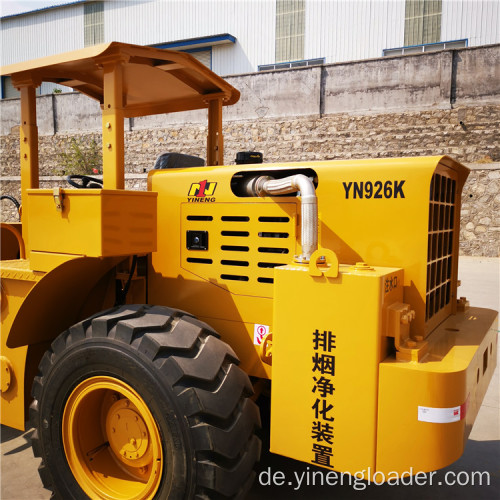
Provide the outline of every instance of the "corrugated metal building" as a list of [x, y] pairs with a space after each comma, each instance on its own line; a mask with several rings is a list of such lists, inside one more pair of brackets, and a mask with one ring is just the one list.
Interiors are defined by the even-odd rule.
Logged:
[[[76, 49], [102, 42], [119, 41], [189, 51], [217, 73], [224, 75], [317, 64], [331, 63], [458, 47], [484, 45], [500, 42], [500, 2], [496, 0], [109, 0], [99, 1], [79, 0], [64, 5], [1, 18], [1, 61], [3, 65]], [[14, 97], [16, 93], [7, 79], [2, 78], [2, 97]], [[40, 93], [52, 92], [53, 86], [44, 83]]]

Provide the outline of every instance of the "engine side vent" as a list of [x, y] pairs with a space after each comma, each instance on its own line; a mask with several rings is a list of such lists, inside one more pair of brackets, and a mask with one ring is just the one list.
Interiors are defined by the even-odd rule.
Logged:
[[450, 305], [452, 288], [452, 274], [454, 265], [453, 258], [453, 251], [455, 235], [455, 199], [457, 183], [455, 179], [435, 173], [431, 179], [430, 194], [428, 237], [427, 270], [426, 303], [426, 322], [434, 317], [441, 311]]
[[246, 204], [236, 204], [188, 205], [183, 207], [182, 220], [182, 231], [207, 231], [209, 244], [206, 251], [183, 249], [181, 257], [183, 267], [206, 280], [216, 283], [234, 293], [248, 295], [271, 296], [274, 279], [274, 267], [290, 264], [296, 251], [296, 215], [297, 205], [293, 203], [258, 203]]

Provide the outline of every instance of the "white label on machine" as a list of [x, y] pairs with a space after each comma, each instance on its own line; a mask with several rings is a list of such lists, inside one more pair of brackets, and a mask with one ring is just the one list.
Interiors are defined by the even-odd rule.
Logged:
[[255, 324], [254, 327], [254, 344], [259, 346], [262, 342], [264, 336], [269, 333], [269, 325]]
[[418, 406], [418, 420], [420, 421], [434, 423], [447, 423], [459, 421], [462, 417], [463, 413], [460, 406], [449, 408], [437, 408]]

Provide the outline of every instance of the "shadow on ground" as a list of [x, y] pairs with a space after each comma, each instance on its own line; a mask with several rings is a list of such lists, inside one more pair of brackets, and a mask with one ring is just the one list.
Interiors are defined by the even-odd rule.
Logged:
[[[327, 470], [318, 468], [264, 451], [261, 461], [258, 467], [256, 481], [249, 495], [248, 500], [266, 499], [281, 500], [296, 498], [312, 498], [319, 500], [337, 498], [344, 500], [367, 498], [368, 499], [401, 500], [443, 499], [466, 500], [490, 500], [500, 497], [500, 472], [497, 467], [500, 462], [500, 441], [479, 441], [469, 440], [462, 458], [450, 466], [433, 474], [431, 484], [429, 484], [431, 474], [427, 474], [425, 484], [419, 485], [381, 485], [369, 484], [365, 481], [356, 481], [351, 477], [351, 485], [347, 476], [342, 479], [344, 484], [340, 485], [340, 474], [336, 485], [328, 485], [326, 481]], [[271, 485], [271, 475], [279, 471], [284, 473], [284, 484], [280, 486]], [[297, 478], [303, 478], [299, 489]]]

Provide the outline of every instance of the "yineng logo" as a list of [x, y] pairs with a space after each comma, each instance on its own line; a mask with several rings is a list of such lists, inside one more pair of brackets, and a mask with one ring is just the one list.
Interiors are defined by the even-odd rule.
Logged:
[[202, 182], [192, 184], [188, 192], [188, 202], [214, 202], [215, 199], [214, 195], [217, 184], [216, 182], [209, 182], [206, 180], [200, 181]]

